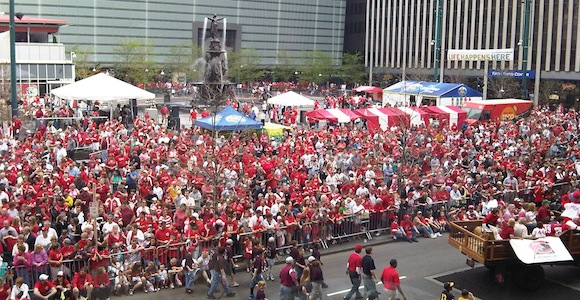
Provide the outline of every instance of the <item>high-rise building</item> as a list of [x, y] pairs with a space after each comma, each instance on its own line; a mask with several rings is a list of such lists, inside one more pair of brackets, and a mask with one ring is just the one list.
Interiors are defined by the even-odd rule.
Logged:
[[[69, 26], [61, 29], [59, 41], [71, 47], [78, 47], [90, 53], [88, 60], [102, 66], [112, 65], [116, 62], [115, 48], [120, 42], [133, 39], [145, 41], [153, 46], [154, 60], [162, 64], [171, 53], [169, 48], [192, 43], [201, 44], [204, 19], [215, 14], [226, 19], [227, 33], [226, 44], [229, 50], [254, 49], [261, 58], [260, 65], [271, 66], [277, 64], [279, 53], [283, 51], [288, 57], [303, 58], [304, 52], [318, 50], [331, 56], [336, 64], [342, 59], [345, 5], [346, 0], [298, 0], [292, 1], [270, 0], [118, 0], [79, 1], [75, 0], [17, 0], [16, 10], [30, 16], [61, 19], [69, 22]], [[0, 0], [0, 10], [8, 11], [8, 0]]]
[[[488, 63], [488, 73], [492, 78], [495, 74], [515, 78], [521, 77], [523, 66], [523, 55], [526, 36], [524, 32], [525, 2], [530, 1], [527, 67], [530, 80], [528, 93], [538, 95], [542, 80], [580, 81], [580, 0], [436, 0], [431, 1], [409, 0], [368, 0], [365, 45], [365, 60], [367, 66], [373, 65], [375, 73], [404, 75], [406, 78], [410, 76], [421, 76], [431, 79], [446, 76], [461, 76], [484, 77], [485, 62], [448, 61], [446, 57], [449, 49], [490, 49], [513, 48], [515, 52], [515, 61]], [[440, 50], [436, 49], [437, 3], [440, 1], [442, 9], [441, 19], [442, 31], [440, 42]], [[441, 50], [440, 73], [435, 76], [435, 54]]]
[[366, 16], [367, 6], [367, 0], [347, 0], [345, 17], [344, 40], [344, 52], [353, 53], [365, 53], [365, 34], [367, 15]]

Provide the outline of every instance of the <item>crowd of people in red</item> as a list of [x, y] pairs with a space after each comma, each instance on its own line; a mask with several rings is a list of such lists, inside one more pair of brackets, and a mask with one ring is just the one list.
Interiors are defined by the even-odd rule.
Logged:
[[[309, 248], [316, 242], [337, 241], [347, 237], [358, 238], [365, 226], [377, 232], [393, 230], [392, 223], [406, 227], [399, 236], [412, 241], [419, 235], [435, 238], [443, 231], [447, 220], [469, 216], [463, 209], [476, 210], [481, 216], [492, 199], [511, 204], [515, 198], [542, 206], [542, 202], [555, 203], [576, 186], [580, 167], [580, 148], [577, 141], [578, 117], [574, 111], [552, 111], [538, 106], [527, 118], [513, 121], [466, 124], [452, 127], [394, 127], [385, 132], [371, 132], [352, 124], [315, 130], [300, 126], [277, 141], [255, 133], [233, 133], [226, 137], [194, 127], [179, 132], [168, 130], [149, 118], [138, 117], [129, 129], [116, 119], [102, 123], [74, 124], [56, 130], [12, 135], [12, 130], [4, 130], [0, 138], [0, 199], [3, 205], [0, 214], [4, 227], [0, 232], [5, 262], [15, 266], [19, 255], [38, 256], [38, 262], [27, 258], [23, 268], [43, 274], [75, 271], [84, 268], [84, 264], [75, 264], [76, 270], [62, 269], [63, 260], [89, 260], [89, 273], [94, 275], [101, 266], [108, 271], [115, 267], [115, 277], [125, 272], [133, 289], [140, 282], [147, 291], [147, 283], [141, 280], [147, 272], [159, 273], [161, 264], [170, 271], [179, 267], [171, 262], [172, 258], [182, 259], [189, 249], [196, 258], [202, 257], [205, 248], [231, 246], [230, 258], [239, 254], [250, 262], [252, 250], [274, 237], [277, 250], [297, 241]], [[75, 149], [66, 149], [72, 139], [78, 145], [92, 145], [98, 153], [86, 161], [73, 160]], [[37, 276], [30, 276], [24, 281], [32, 285]], [[153, 261], [153, 270], [145, 269]]]

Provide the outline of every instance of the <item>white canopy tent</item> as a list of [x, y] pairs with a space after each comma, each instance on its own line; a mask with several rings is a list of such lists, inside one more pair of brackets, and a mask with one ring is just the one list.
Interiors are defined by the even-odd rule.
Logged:
[[271, 98], [267, 100], [268, 105], [269, 104], [285, 106], [314, 106], [315, 101], [296, 93], [291, 91], [285, 93]]
[[95, 75], [67, 85], [51, 90], [51, 94], [59, 98], [67, 100], [118, 101], [134, 99], [139, 100], [147, 100], [155, 98], [155, 94], [149, 92], [130, 84], [103, 73], [100, 73]]

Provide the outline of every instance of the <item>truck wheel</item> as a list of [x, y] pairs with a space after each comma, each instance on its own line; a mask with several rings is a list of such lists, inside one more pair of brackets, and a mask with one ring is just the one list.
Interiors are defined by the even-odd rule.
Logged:
[[491, 271], [495, 271], [496, 267], [495, 264], [486, 261], [484, 264], [484, 265], [487, 269]]
[[540, 265], [533, 265], [529, 266], [518, 266], [514, 271], [514, 277], [516, 285], [520, 288], [527, 291], [533, 291], [538, 289], [541, 285], [545, 277], [545, 273], [543, 269]]

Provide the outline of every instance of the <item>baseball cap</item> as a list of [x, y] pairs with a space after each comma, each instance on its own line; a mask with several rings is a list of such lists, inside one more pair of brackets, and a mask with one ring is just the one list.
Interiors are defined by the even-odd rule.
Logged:
[[309, 256], [307, 260], [308, 260], [309, 263], [314, 262], [312, 261], [316, 260], [316, 258], [312, 256]]
[[541, 203], [542, 205], [546, 204], [550, 204], [550, 201], [548, 200], [543, 200]]
[[231, 239], [227, 239], [226, 243], [229, 244], [233, 244], [233, 240]]
[[275, 238], [274, 237], [270, 237], [268, 240], [268, 242], [272, 242], [270, 243], [275, 242]]
[[64, 276], [64, 272], [63, 271], [59, 271], [57, 274], [57, 276]]
[[187, 249], [188, 252], [191, 252], [195, 250], [195, 247], [193, 246], [189, 246]]
[[355, 247], [355, 251], [362, 251], [362, 246], [359, 244], [358, 243]]
[[446, 282], [444, 285], [444, 287], [445, 289], [449, 289], [453, 287], [454, 286], [454, 282]]
[[288, 264], [290, 264], [294, 262], [294, 259], [290, 256], [286, 258], [285, 262]]
[[45, 274], [41, 274], [39, 277], [39, 280], [48, 280], [49, 276]]

